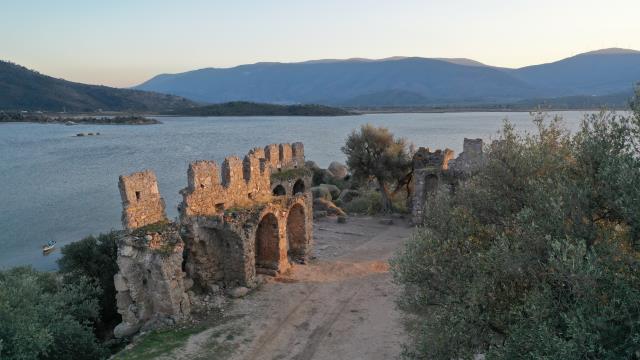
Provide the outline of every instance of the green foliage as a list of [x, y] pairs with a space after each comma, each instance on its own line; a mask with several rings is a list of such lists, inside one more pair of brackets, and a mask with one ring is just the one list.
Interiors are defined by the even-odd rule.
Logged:
[[196, 105], [192, 101], [176, 96], [151, 92], [128, 89], [121, 89], [103, 86], [81, 84], [50, 77], [9, 62], [0, 61], [0, 86], [3, 95], [0, 99], [0, 110], [31, 110], [50, 111], [57, 112], [62, 111], [89, 112], [101, 110], [108, 111], [162, 111], [171, 109], [191, 107]]
[[205, 326], [187, 326], [189, 327], [167, 329], [155, 330], [145, 335], [132, 349], [123, 351], [115, 355], [114, 359], [123, 360], [137, 360], [154, 359], [159, 356], [166, 355], [177, 348], [185, 344], [191, 335], [198, 333], [204, 330]]
[[160, 124], [162, 123], [155, 119], [135, 115], [127, 116], [103, 117], [68, 117], [50, 116], [41, 114], [14, 112], [8, 112], [0, 111], [0, 122], [29, 122], [38, 123], [61, 124], [72, 122], [78, 124], [114, 125], [137, 125]]
[[79, 279], [74, 283], [63, 283], [55, 274], [38, 272], [28, 267], [18, 267], [0, 273], [0, 355], [1, 359], [98, 359], [107, 357], [107, 351], [96, 341], [91, 325], [98, 317], [99, 308], [97, 299], [99, 295], [99, 288], [87, 278]]
[[114, 276], [118, 271], [117, 260], [117, 232], [111, 232], [106, 234], [101, 234], [96, 237], [90, 236], [76, 242], [71, 243], [62, 248], [62, 257], [58, 260], [59, 270], [63, 277], [65, 283], [74, 284], [80, 283], [86, 279], [90, 279], [98, 285], [101, 292], [98, 297], [100, 305], [100, 316], [95, 326], [100, 334], [116, 323], [120, 322], [121, 318], [117, 312], [114, 282]]
[[353, 131], [348, 137], [342, 151], [347, 155], [347, 164], [351, 171], [355, 180], [362, 182], [375, 179], [379, 186], [382, 199], [382, 211], [389, 212], [393, 209], [388, 188], [392, 184], [405, 177], [410, 172], [411, 160], [406, 140], [402, 138], [397, 138], [387, 129], [382, 127], [377, 128], [369, 124], [361, 126], [359, 131]]
[[287, 169], [278, 172], [274, 172], [270, 175], [272, 180], [281, 181], [292, 180], [312, 176], [313, 174], [311, 170], [306, 168], [296, 168], [292, 169]]
[[146, 234], [153, 233], [161, 233], [167, 230], [171, 226], [171, 222], [167, 220], [162, 220], [155, 223], [149, 224], [136, 229], [132, 233], [133, 235], [139, 237], [145, 236]]
[[345, 204], [341, 204], [342, 209], [351, 214], [363, 214], [374, 215], [380, 213], [382, 210], [382, 201], [381, 197], [380, 192], [371, 190], [367, 191], [363, 191], [360, 196], [356, 197], [349, 202]]
[[202, 116], [337, 116], [354, 115], [356, 114], [343, 109], [314, 104], [294, 105], [283, 105], [260, 103], [241, 101], [232, 102], [180, 109], [170, 112], [171, 115]]
[[505, 124], [500, 141], [493, 144], [487, 154], [487, 166], [476, 175], [459, 186], [454, 194], [441, 188], [426, 210], [425, 224], [413, 236], [402, 253], [395, 258], [392, 265], [395, 278], [403, 287], [400, 305], [419, 316], [419, 325], [411, 330], [412, 342], [404, 354], [409, 358], [471, 358], [474, 354], [483, 353], [490, 359], [616, 359], [637, 357], [640, 346], [640, 305], [637, 301], [640, 291], [638, 237], [640, 202], [639, 115], [632, 118], [604, 112], [587, 118], [575, 136], [562, 129], [560, 119], [549, 120], [541, 114], [536, 114], [537, 133], [521, 135], [509, 124]]

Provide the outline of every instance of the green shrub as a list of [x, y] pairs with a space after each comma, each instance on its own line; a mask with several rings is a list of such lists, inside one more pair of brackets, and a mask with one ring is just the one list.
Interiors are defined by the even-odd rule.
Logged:
[[534, 134], [519, 135], [511, 125], [506, 124], [501, 134], [501, 139], [488, 149], [486, 167], [457, 188], [454, 195], [441, 188], [426, 210], [425, 223], [413, 236], [404, 249], [392, 262], [393, 277], [403, 286], [399, 305], [417, 315], [417, 325], [409, 329], [411, 341], [404, 354], [406, 358], [433, 359], [471, 358], [481, 352], [489, 359], [620, 359], [637, 358], [640, 347], [640, 305], [637, 300], [640, 293], [638, 238], [640, 223], [640, 161], [637, 147], [640, 142], [640, 117], [628, 118], [604, 112], [586, 119], [581, 128], [574, 136], [563, 130], [559, 118], [549, 122], [540, 114], [534, 118], [539, 130]]
[[88, 279], [80, 279], [72, 284], [64, 284], [55, 274], [38, 272], [28, 267], [18, 267], [0, 273], [0, 348], [0, 359], [104, 359], [109, 353], [96, 341], [91, 324], [98, 318], [99, 308], [98, 302], [99, 288]]
[[113, 326], [121, 321], [121, 317], [117, 312], [114, 282], [114, 276], [118, 271], [117, 260], [117, 246], [116, 241], [118, 233], [114, 231], [106, 234], [101, 234], [96, 237], [90, 236], [76, 242], [71, 243], [62, 248], [62, 257], [58, 260], [59, 270], [66, 283], [74, 284], [88, 278], [98, 284], [101, 292], [99, 297], [100, 305], [100, 317], [95, 325], [98, 333], [102, 333], [109, 330]]

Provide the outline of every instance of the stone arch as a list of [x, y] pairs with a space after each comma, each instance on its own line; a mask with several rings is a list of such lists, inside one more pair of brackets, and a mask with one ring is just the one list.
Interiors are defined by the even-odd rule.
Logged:
[[301, 179], [299, 179], [294, 183], [293, 188], [293, 195], [304, 193], [305, 189], [305, 185], [303, 180]]
[[305, 208], [300, 204], [294, 204], [288, 212], [286, 228], [287, 233], [288, 255], [290, 261], [299, 261], [299, 259], [304, 258], [307, 243]]
[[281, 185], [276, 185], [278, 186], [274, 187], [272, 192], [274, 196], [281, 196], [286, 195], [286, 191], [284, 187]]
[[280, 250], [279, 241], [279, 236], [278, 221], [276, 217], [273, 213], [268, 213], [263, 216], [256, 231], [255, 240], [255, 264], [256, 272], [260, 272], [261, 269], [267, 270], [267, 272], [277, 271], [279, 267]]

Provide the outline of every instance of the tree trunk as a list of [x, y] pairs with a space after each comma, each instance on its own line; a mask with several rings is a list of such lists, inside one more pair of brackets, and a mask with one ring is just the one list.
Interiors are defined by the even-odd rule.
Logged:
[[378, 183], [379, 185], [382, 203], [382, 212], [386, 214], [391, 213], [392, 211], [392, 204], [390, 198], [389, 191], [387, 188], [386, 184], [382, 181], [378, 179]]

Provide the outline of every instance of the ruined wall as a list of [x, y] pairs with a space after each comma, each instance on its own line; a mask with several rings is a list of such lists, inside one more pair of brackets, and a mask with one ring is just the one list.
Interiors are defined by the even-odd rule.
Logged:
[[439, 150], [431, 152], [429, 148], [420, 147], [413, 156], [413, 172], [412, 183], [413, 195], [409, 203], [412, 213], [412, 221], [416, 224], [420, 222], [423, 216], [425, 204], [429, 195], [434, 193], [440, 185], [442, 181], [442, 173], [448, 169], [449, 161], [454, 158], [454, 153], [451, 149]]
[[210, 216], [223, 213], [225, 209], [237, 207], [245, 207], [270, 201], [272, 192], [271, 179], [271, 173], [299, 167], [304, 165], [304, 149], [301, 143], [293, 144], [269, 144], [264, 149], [258, 148], [252, 149], [241, 162], [237, 157], [230, 157], [226, 158], [220, 170], [214, 161], [198, 161], [190, 164], [188, 172], [188, 187], [182, 191], [183, 197], [180, 213], [184, 216]]
[[133, 229], [162, 221], [166, 221], [165, 208], [165, 204], [159, 193], [156, 176], [152, 171], [146, 170], [146, 171], [134, 173], [128, 176], [120, 176], [119, 181], [119, 187], [123, 206], [122, 221], [124, 229]]
[[[178, 321], [189, 316], [191, 303], [198, 304], [197, 296], [236, 286], [255, 286], [257, 274], [275, 275], [289, 269], [294, 262], [304, 263], [312, 242], [312, 197], [310, 192], [311, 174], [304, 167], [304, 148], [302, 143], [274, 144], [252, 150], [241, 160], [236, 157], [227, 157], [220, 167], [213, 161], [196, 161], [189, 165], [187, 187], [181, 191], [183, 200], [179, 207], [180, 223], [169, 223], [164, 212], [164, 203], [158, 191], [156, 176], [150, 171], [120, 177], [120, 186], [123, 203], [123, 226], [129, 231], [118, 242], [118, 264], [120, 271], [115, 277], [118, 309], [124, 320], [116, 329], [118, 336], [127, 336], [159, 322]], [[274, 195], [274, 188], [280, 186], [284, 193]]]
[[118, 311], [122, 316], [123, 322], [116, 327], [114, 332], [117, 337], [129, 336], [145, 327], [151, 328], [159, 324], [170, 324], [180, 321], [189, 316], [190, 310], [190, 303], [185, 291], [185, 273], [181, 270], [184, 245], [177, 226], [169, 224], [149, 231], [135, 231], [122, 236], [118, 241], [118, 256], [117, 260], [119, 271], [114, 278]]
[[471, 139], [465, 138], [463, 144], [463, 151], [456, 159], [449, 162], [449, 165], [452, 171], [455, 172], [457, 176], [465, 176], [471, 174], [479, 168], [484, 165], [483, 140], [481, 139]]
[[463, 151], [458, 157], [454, 159], [454, 152], [450, 149], [431, 151], [427, 148], [422, 147], [414, 154], [413, 163], [413, 172], [412, 185], [413, 193], [408, 205], [411, 210], [411, 219], [414, 224], [420, 224], [423, 220], [425, 207], [430, 198], [437, 190], [442, 185], [446, 183], [454, 187], [456, 182], [468, 176], [484, 165], [483, 143], [482, 139], [469, 139], [465, 138], [463, 144]]

